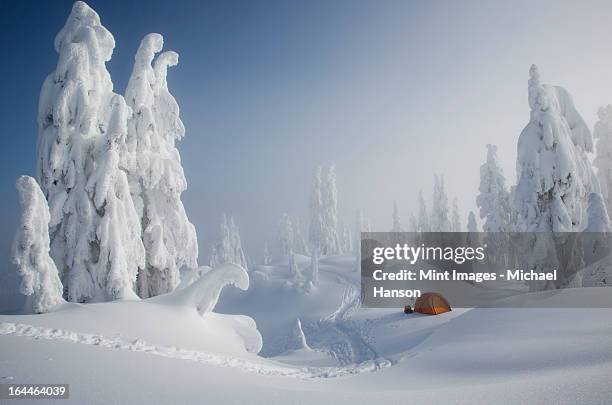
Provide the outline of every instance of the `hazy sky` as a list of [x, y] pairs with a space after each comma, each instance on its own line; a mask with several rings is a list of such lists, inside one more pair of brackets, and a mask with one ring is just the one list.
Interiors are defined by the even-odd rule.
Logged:
[[[101, 16], [102, 23], [114, 34], [117, 46], [109, 68], [117, 91], [123, 94], [140, 39], [149, 32], [159, 32], [166, 38], [166, 48], [180, 53], [180, 65], [169, 72], [169, 87], [179, 102], [187, 134], [179, 145], [189, 185], [183, 199], [200, 241], [200, 262], [205, 263], [223, 211], [235, 214], [247, 253], [259, 259], [265, 239], [275, 248], [279, 214], [285, 211], [301, 217], [305, 229], [312, 169], [319, 164], [336, 162], [341, 216], [352, 225], [357, 209], [362, 207], [377, 231], [390, 229], [392, 200], [397, 199], [404, 224], [415, 209], [419, 189], [430, 199], [434, 172], [445, 174], [449, 197], [457, 196], [464, 221], [473, 205], [479, 182], [479, 167], [486, 155], [485, 144], [496, 143], [508, 180], [513, 183], [517, 136], [528, 121], [527, 88], [528, 69], [533, 62], [539, 65], [543, 81], [564, 86], [573, 94], [577, 107], [592, 128], [598, 106], [612, 102], [612, 1], [344, 1], [147, 1], [89, 1]], [[0, 1], [0, 36], [3, 40], [0, 107], [1, 148], [0, 175], [3, 264], [6, 260], [18, 213], [14, 181], [18, 174], [33, 174], [37, 133], [35, 121], [40, 84], [58, 62], [52, 40], [70, 12], [71, 1]]]

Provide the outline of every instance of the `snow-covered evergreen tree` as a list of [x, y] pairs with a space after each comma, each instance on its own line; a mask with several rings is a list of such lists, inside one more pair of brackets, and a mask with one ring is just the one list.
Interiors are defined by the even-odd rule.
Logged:
[[310, 199], [310, 214], [309, 237], [311, 255], [318, 260], [324, 241], [324, 229], [322, 213], [322, 203], [323, 205], [321, 186], [321, 178], [322, 172], [321, 167], [317, 167], [314, 172], [313, 177], [313, 181]]
[[598, 170], [597, 174], [600, 182], [601, 192], [609, 215], [612, 211], [612, 105], [607, 106], [599, 109], [598, 114], [599, 119], [594, 128], [594, 138], [597, 139], [596, 150], [596, 156], [594, 160], [594, 165]]
[[48, 229], [50, 217], [48, 206], [45, 198], [34, 178], [27, 176], [20, 176], [16, 182], [22, 213], [19, 226], [17, 230], [12, 249], [12, 260], [16, 265], [21, 279], [20, 292], [27, 297], [25, 310], [28, 312], [41, 313], [47, 312], [64, 301], [62, 297], [63, 289], [56, 266], [49, 254], [50, 244]]
[[433, 207], [431, 218], [431, 232], [451, 232], [451, 223], [449, 219], [449, 215], [448, 198], [445, 189], [443, 176], [434, 175]]
[[396, 199], [393, 202], [393, 210], [392, 217], [393, 223], [392, 227], [391, 232], [403, 232], [400, 219], [399, 212]]
[[584, 231], [588, 232], [607, 233], [612, 232], [612, 226], [602, 196], [597, 193], [591, 193], [589, 197], [589, 203], [587, 211], [588, 213], [588, 225]]
[[129, 122], [126, 162], [132, 194], [143, 227], [142, 238], [146, 251], [146, 268], [139, 272], [138, 289], [141, 297], [148, 297], [172, 291], [179, 282], [179, 269], [184, 266], [193, 268], [197, 266], [198, 247], [195, 227], [189, 221], [180, 197], [187, 187], [179, 153], [175, 145], [186, 133], [179, 115], [179, 106], [169, 91], [166, 78], [167, 68], [178, 64], [178, 55], [172, 51], [162, 52], [155, 60], [155, 55], [163, 49], [163, 37], [158, 34], [148, 34], [142, 41], [135, 57], [134, 67], [126, 91], [126, 98], [132, 112]]
[[517, 210], [522, 231], [552, 232], [579, 231], [586, 227], [587, 217], [588, 197], [591, 192], [599, 192], [599, 184], [595, 177], [586, 153], [592, 151], [592, 138], [588, 128], [574, 106], [572, 98], [564, 88], [541, 84], [538, 68], [534, 64], [530, 70], [529, 89], [530, 121], [519, 136], [517, 163], [517, 184], [514, 194], [514, 205]]
[[510, 197], [505, 184], [505, 177], [497, 159], [497, 146], [489, 144], [487, 147], [487, 157], [486, 161], [480, 168], [480, 177], [479, 194], [476, 201], [480, 211], [480, 217], [484, 219], [483, 232], [506, 232], [510, 231]]
[[138, 270], [144, 268], [145, 251], [142, 243], [140, 222], [131, 197], [126, 173], [119, 168], [120, 152], [124, 147], [127, 134], [127, 117], [128, 109], [122, 96], [114, 95], [112, 102], [112, 108], [104, 142], [98, 143], [94, 149], [99, 161], [93, 170], [86, 186], [86, 191], [93, 201], [94, 206], [101, 218], [95, 231], [97, 254], [97, 260], [92, 273], [93, 280], [99, 291], [95, 299], [100, 300], [135, 297], [134, 289]]
[[420, 232], [431, 232], [431, 227], [429, 217], [426, 204], [421, 191], [420, 191], [419, 196], [419, 207], [418, 230]]
[[131, 239], [136, 231], [131, 219], [134, 208], [130, 196], [123, 193], [124, 172], [119, 168], [118, 155], [125, 147], [123, 99], [113, 92], [113, 85], [105, 64], [111, 57], [115, 44], [113, 36], [100, 22], [99, 15], [83, 2], [76, 1], [66, 23], [55, 38], [55, 48], [59, 55], [57, 67], [47, 78], [42, 87], [39, 102], [38, 122], [39, 130], [37, 161], [37, 176], [42, 190], [49, 204], [50, 220], [51, 254], [58, 268], [64, 287], [65, 297], [72, 301], [104, 300], [128, 294], [132, 278], [141, 264], [140, 257], [142, 246]]
[[[530, 120], [519, 137], [517, 160], [517, 185], [513, 193], [515, 207], [521, 231], [538, 232], [526, 240], [524, 250], [530, 252], [528, 267], [541, 272], [559, 269], [558, 280], [554, 283], [531, 282], [531, 290], [564, 287], [575, 284], [577, 266], [565, 265], [568, 257], [572, 263], [582, 262], [582, 246], [575, 243], [576, 239], [570, 236], [557, 235], [555, 244], [551, 232], [564, 232], [583, 231], [588, 225], [588, 198], [590, 194], [599, 192], [599, 185], [586, 154], [592, 151], [592, 138], [588, 128], [574, 106], [572, 98], [566, 90], [560, 87], [541, 84], [538, 68], [532, 64], [528, 89], [531, 112]], [[557, 251], [557, 246], [562, 246], [561, 251]]]
[[478, 232], [478, 226], [476, 221], [476, 217], [473, 211], [470, 211], [468, 217], [467, 228], [467, 232], [472, 233], [474, 233]]
[[339, 253], [338, 242], [338, 218], [337, 207], [338, 203], [337, 198], [337, 186], [336, 181], [335, 166], [331, 164], [322, 183], [321, 196], [322, 203], [321, 207], [322, 229], [323, 233], [322, 238], [321, 255], [327, 255]]
[[218, 241], [212, 249], [210, 265], [213, 268], [217, 267], [223, 264], [230, 263], [241, 266], [248, 271], [248, 264], [241, 245], [241, 239], [238, 227], [232, 215], [228, 218], [224, 213], [220, 227], [220, 236]]
[[287, 257], [293, 254], [295, 250], [294, 247], [294, 234], [293, 227], [290, 216], [285, 212], [281, 217], [279, 224], [279, 233], [280, 251], [281, 257]]
[[454, 232], [462, 232], [462, 228], [460, 216], [458, 206], [457, 198], [453, 198], [453, 204], [451, 222], [451, 231]]

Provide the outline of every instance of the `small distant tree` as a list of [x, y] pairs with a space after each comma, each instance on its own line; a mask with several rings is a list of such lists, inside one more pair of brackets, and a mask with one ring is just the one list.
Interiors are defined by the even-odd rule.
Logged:
[[454, 198], [453, 203], [453, 205], [451, 229], [452, 232], [461, 232], [462, 228], [460, 216], [458, 206], [457, 198]]
[[294, 232], [293, 227], [290, 216], [285, 212], [281, 217], [279, 224], [279, 233], [280, 251], [281, 257], [288, 257], [294, 253]]

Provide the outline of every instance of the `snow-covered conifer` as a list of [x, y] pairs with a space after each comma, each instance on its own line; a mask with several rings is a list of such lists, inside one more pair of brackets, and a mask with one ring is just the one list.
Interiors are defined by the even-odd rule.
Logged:
[[467, 228], [467, 232], [474, 233], [478, 232], [478, 226], [476, 221], [476, 217], [473, 211], [470, 211], [468, 217]]
[[430, 222], [426, 204], [421, 191], [420, 191], [419, 196], [419, 207], [418, 230], [420, 232], [430, 232], [431, 230]]
[[287, 257], [293, 254], [295, 250], [294, 247], [294, 232], [293, 227], [290, 216], [285, 212], [281, 217], [279, 224], [279, 233], [280, 251], [281, 257]]
[[323, 236], [322, 239], [321, 255], [337, 254], [339, 252], [338, 243], [338, 237], [337, 190], [335, 166], [331, 164], [322, 183], [321, 196], [322, 201], [321, 210]]
[[445, 189], [443, 176], [434, 175], [433, 207], [431, 218], [431, 232], [447, 232], [451, 231], [451, 223], [449, 219], [449, 215], [448, 198]]
[[211, 255], [210, 266], [214, 268], [223, 264], [230, 263], [241, 266], [246, 270], [248, 270], [248, 265], [241, 244], [241, 240], [238, 226], [235, 222], [233, 216], [229, 217], [224, 213], [220, 227], [220, 236], [217, 243], [213, 247]]
[[142, 41], [136, 54], [134, 66], [126, 92], [126, 99], [133, 112], [129, 120], [129, 133], [127, 143], [126, 165], [129, 171], [129, 179], [133, 198], [143, 225], [142, 238], [146, 251], [146, 268], [139, 272], [138, 283], [140, 297], [148, 297], [172, 291], [179, 282], [179, 269], [183, 266], [193, 268], [197, 266], [198, 247], [195, 228], [189, 221], [180, 197], [187, 187], [179, 153], [174, 143], [186, 134], [179, 116], [179, 106], [169, 91], [166, 78], [167, 68], [178, 64], [178, 55], [172, 51], [162, 52], [155, 60], [155, 55], [163, 49], [163, 37], [158, 34], [148, 34]]
[[[66, 23], [55, 38], [55, 48], [59, 55], [57, 67], [47, 78], [42, 87], [39, 102], [38, 122], [39, 130], [37, 161], [37, 176], [42, 190], [49, 204], [50, 220], [51, 254], [58, 268], [67, 300], [75, 301], [103, 300], [127, 294], [133, 273], [138, 270], [140, 249], [137, 243], [131, 243], [135, 231], [131, 218], [134, 208], [129, 194], [123, 194], [123, 179], [125, 175], [119, 165], [117, 155], [125, 148], [124, 115], [121, 97], [113, 93], [113, 85], [105, 64], [111, 57], [115, 44], [113, 36], [101, 23], [98, 14], [81, 1], [76, 1]], [[122, 252], [118, 244], [128, 239], [130, 243], [125, 249], [134, 248], [132, 252]], [[112, 200], [112, 208], [106, 209], [106, 204]], [[123, 264], [131, 268], [122, 269]], [[110, 195], [114, 190], [118, 195]]]
[[497, 159], [497, 146], [488, 144], [487, 147], [487, 157], [486, 161], [480, 168], [480, 177], [479, 194], [476, 199], [477, 205], [480, 210], [480, 216], [484, 221], [483, 228], [484, 232], [506, 232], [510, 231], [510, 205], [509, 194], [506, 188], [504, 175]]
[[597, 174], [600, 182], [601, 192], [609, 215], [612, 211], [612, 105], [607, 106], [599, 109], [598, 114], [599, 119], [594, 128], [594, 136], [597, 140], [596, 151], [596, 156], [594, 160], [594, 165], [598, 170]]
[[453, 204], [451, 222], [451, 231], [454, 232], [461, 232], [462, 228], [460, 216], [458, 206], [457, 198], [453, 198]]
[[612, 226], [602, 196], [597, 193], [591, 193], [589, 197], [588, 214], [588, 225], [585, 230], [585, 232], [590, 232], [607, 233], [612, 232]]
[[313, 255], [315, 250], [320, 253], [323, 243], [323, 235], [324, 231], [323, 226], [322, 207], [321, 174], [321, 167], [317, 167], [314, 172], [310, 201], [310, 207], [309, 241]]
[[95, 233], [98, 259], [92, 269], [91, 275], [98, 291], [98, 295], [92, 298], [99, 300], [109, 300], [136, 296], [134, 290], [138, 270], [144, 268], [145, 253], [141, 238], [140, 219], [137, 214], [131, 197], [126, 173], [119, 168], [120, 152], [124, 146], [127, 133], [127, 117], [128, 109], [122, 96], [116, 95], [112, 99], [110, 116], [104, 142], [99, 142], [95, 148], [99, 161], [93, 170], [86, 186], [86, 191], [92, 200], [100, 218]]
[[591, 192], [599, 192], [599, 184], [594, 175], [586, 153], [592, 151], [592, 138], [588, 128], [574, 106], [572, 98], [564, 88], [541, 84], [538, 68], [533, 64], [530, 70], [529, 89], [530, 121], [519, 136], [517, 163], [517, 184], [514, 194], [514, 203], [522, 231], [555, 232], [580, 231], [586, 227], [587, 217], [588, 197]]
[[55, 264], [49, 255], [50, 243], [48, 229], [50, 215], [46, 200], [36, 181], [30, 176], [20, 176], [16, 182], [22, 213], [19, 226], [12, 246], [12, 260], [17, 266], [19, 274], [22, 279], [19, 292], [27, 296], [26, 305], [26, 311], [37, 313], [47, 312], [64, 301], [62, 297], [63, 289]]

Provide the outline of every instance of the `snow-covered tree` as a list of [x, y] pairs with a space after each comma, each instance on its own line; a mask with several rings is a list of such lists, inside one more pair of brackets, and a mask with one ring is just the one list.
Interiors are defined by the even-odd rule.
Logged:
[[419, 193], [419, 207], [418, 230], [420, 232], [430, 232], [431, 230], [430, 222], [426, 204], [421, 191]]
[[497, 155], [497, 146], [489, 144], [487, 146], [487, 157], [486, 161], [480, 168], [480, 177], [479, 194], [476, 201], [480, 211], [480, 218], [484, 219], [483, 228], [484, 232], [506, 232], [510, 231], [510, 197], [505, 184], [505, 179], [503, 171], [498, 162]]
[[248, 265], [241, 244], [241, 239], [238, 227], [232, 215], [228, 218], [224, 213], [220, 228], [220, 236], [218, 241], [213, 247], [211, 257], [210, 266], [214, 268], [226, 263], [231, 263], [241, 266], [246, 270], [248, 270]]
[[285, 212], [281, 217], [279, 224], [279, 233], [280, 251], [281, 257], [288, 257], [294, 253], [294, 232], [293, 227], [290, 216]]
[[570, 94], [561, 87], [541, 84], [538, 68], [533, 64], [530, 70], [529, 89], [530, 121], [519, 136], [517, 163], [517, 184], [514, 194], [514, 206], [517, 211], [522, 231], [557, 232], [580, 231], [586, 227], [587, 217], [588, 197], [591, 192], [599, 192], [599, 184], [595, 177], [586, 153], [593, 150], [591, 134], [584, 121], [575, 108]]
[[589, 203], [587, 211], [588, 213], [588, 226], [586, 227], [585, 232], [590, 232], [607, 233], [612, 232], [612, 226], [602, 196], [597, 193], [591, 193], [589, 197]]
[[608, 105], [599, 109], [598, 114], [599, 119], [594, 128], [594, 138], [597, 139], [596, 152], [596, 156], [594, 160], [594, 165], [598, 170], [597, 174], [600, 182], [601, 192], [609, 215], [612, 211], [612, 105]]
[[141, 264], [140, 255], [142, 247], [132, 239], [136, 231], [132, 218], [134, 207], [128, 191], [124, 193], [125, 174], [119, 166], [118, 156], [125, 147], [125, 107], [122, 98], [113, 93], [113, 85], [105, 64], [111, 57], [115, 44], [113, 36], [100, 22], [99, 15], [83, 2], [76, 1], [66, 23], [55, 38], [55, 48], [59, 55], [57, 67], [47, 78], [42, 87], [39, 102], [38, 122], [39, 130], [37, 161], [37, 177], [42, 190], [49, 204], [50, 218], [51, 255], [58, 268], [64, 287], [65, 297], [71, 301], [105, 300], [129, 294], [133, 276]]
[[104, 142], [98, 143], [94, 149], [99, 161], [93, 170], [86, 186], [86, 191], [94, 203], [95, 208], [101, 217], [95, 232], [98, 259], [93, 269], [92, 275], [94, 283], [104, 293], [102, 297], [98, 295], [95, 299], [109, 300], [136, 296], [134, 290], [138, 270], [144, 268], [145, 251], [142, 243], [140, 222], [131, 197], [126, 173], [119, 168], [120, 152], [125, 146], [125, 140], [127, 133], [127, 117], [128, 109], [122, 96], [116, 95], [112, 101], [112, 108]]
[[169, 91], [166, 78], [167, 68], [178, 64], [178, 54], [168, 51], [154, 57], [163, 48], [163, 37], [158, 34], [148, 34], [142, 41], [135, 57], [134, 67], [126, 91], [126, 98], [132, 112], [129, 122], [128, 151], [125, 155], [132, 195], [143, 227], [142, 238], [146, 251], [146, 267], [138, 274], [138, 289], [141, 297], [148, 297], [172, 291], [180, 281], [179, 269], [184, 266], [194, 269], [197, 265], [198, 248], [195, 227], [189, 221], [180, 197], [187, 187], [179, 153], [175, 145], [186, 133], [179, 115], [179, 106]]
[[593, 149], [590, 131], [574, 106], [572, 98], [564, 88], [541, 84], [538, 67], [531, 65], [528, 93], [531, 110], [530, 120], [519, 137], [517, 160], [517, 185], [513, 192], [514, 204], [521, 231], [537, 232], [525, 241], [524, 251], [530, 251], [528, 267], [543, 272], [558, 268], [560, 272], [555, 283], [530, 283], [531, 290], [564, 287], [575, 283], [577, 265], [568, 266], [568, 260], [575, 264], [583, 260], [582, 246], [576, 243], [576, 238], [559, 234], [554, 239], [550, 232], [569, 232], [585, 230], [588, 220], [588, 200], [590, 193], [599, 193], [599, 185], [586, 154]]
[[443, 176], [439, 176], [435, 175], [434, 178], [433, 207], [431, 217], [431, 232], [447, 232], [451, 231], [451, 223], [449, 219], [449, 215], [448, 198], [445, 189]]
[[458, 206], [457, 198], [453, 198], [453, 204], [451, 222], [451, 231], [454, 232], [461, 232], [462, 228], [460, 216]]
[[322, 227], [323, 235], [322, 240], [321, 255], [327, 255], [339, 253], [338, 242], [338, 236], [337, 189], [335, 167], [332, 163], [326, 174], [322, 183], [321, 194], [321, 199], [322, 203], [321, 208]]
[[323, 205], [321, 186], [321, 178], [322, 172], [321, 167], [317, 167], [314, 172], [313, 177], [313, 181], [310, 199], [310, 214], [309, 237], [310, 249], [312, 257], [318, 260], [321, 251], [324, 243], [324, 229], [322, 213], [322, 203]]
[[400, 219], [399, 212], [396, 199], [393, 202], [393, 208], [392, 217], [393, 223], [392, 227], [391, 232], [403, 232]]
[[49, 254], [50, 244], [48, 229], [50, 217], [48, 206], [45, 198], [34, 178], [27, 176], [20, 176], [16, 182], [22, 213], [19, 226], [17, 230], [12, 249], [12, 260], [16, 265], [21, 279], [20, 292], [26, 296], [26, 311], [37, 313], [47, 312], [64, 301], [62, 297], [63, 289], [56, 266]]
[[467, 228], [467, 232], [474, 233], [478, 232], [478, 226], [476, 221], [476, 217], [473, 211], [470, 211], [468, 217]]

